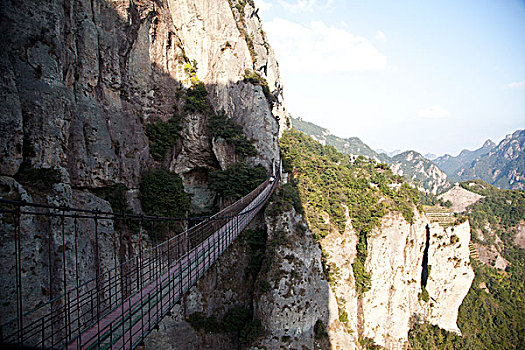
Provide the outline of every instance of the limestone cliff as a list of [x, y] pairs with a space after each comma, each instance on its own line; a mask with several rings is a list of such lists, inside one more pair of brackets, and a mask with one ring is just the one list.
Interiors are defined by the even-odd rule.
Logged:
[[[0, 196], [9, 198], [111, 211], [110, 203], [97, 196], [97, 190], [118, 184], [126, 187], [127, 207], [136, 212], [141, 211], [138, 195], [139, 180], [144, 171], [153, 167], [165, 167], [181, 176], [186, 191], [192, 194], [192, 208], [195, 212], [212, 210], [215, 194], [208, 189], [207, 173], [232, 164], [236, 154], [211, 136], [207, 125], [209, 114], [222, 111], [241, 126], [246, 137], [254, 142], [258, 155], [245, 159], [252, 164], [261, 164], [269, 170], [279, 159], [278, 139], [279, 130], [288, 126], [277, 62], [264, 34], [256, 9], [251, 1], [165, 0], [49, 0], [44, 5], [39, 1], [3, 2], [0, 8], [1, 51], [0, 106]], [[181, 315], [174, 309], [174, 320], [180, 320], [193, 311], [222, 314], [230, 306], [236, 304], [251, 306], [251, 280], [239, 286], [235, 276], [243, 274], [249, 259], [246, 245], [240, 243], [227, 252], [216, 267], [191, 291]], [[24, 304], [29, 308], [50, 293], [45, 288], [47, 242], [38, 253], [31, 253], [33, 236], [23, 243], [24, 264], [44, 267], [30, 270], [25, 278], [35, 300]], [[179, 138], [171, 145], [163, 159], [153, 159], [146, 129], [149, 124], [170, 119], [175, 113], [181, 115]], [[138, 235], [131, 234], [123, 240], [115, 236], [113, 227], [103, 227], [102, 271], [134, 254]], [[86, 224], [79, 228], [83, 275], [90, 279], [95, 271], [87, 262], [93, 259], [92, 227]], [[210, 113], [185, 108], [184, 93], [197, 82], [203, 82]], [[51, 174], [44, 188], [36, 190], [20, 183], [21, 174], [28, 171], [34, 174]], [[8, 252], [13, 242], [2, 234], [0, 250], [7, 270], [12, 258]], [[30, 222], [24, 224], [36, 235], [47, 228], [46, 223]], [[172, 319], [160, 326], [168, 332], [189, 328], [187, 322], [170, 327]], [[49, 223], [52, 242], [60, 240], [58, 224]], [[2, 299], [13, 298], [13, 288], [2, 288]], [[225, 336], [225, 348], [236, 341]], [[207, 348], [206, 340], [192, 339]], [[5, 285], [15, 285], [6, 277]], [[65, 245], [70, 246], [72, 237], [68, 237]], [[247, 79], [249, 75], [257, 77], [256, 81]]]
[[[359, 341], [368, 338], [377, 344], [390, 349], [402, 348], [407, 340], [411, 319], [415, 314], [447, 330], [459, 332], [456, 322], [458, 309], [469, 289], [474, 276], [469, 259], [470, 228], [468, 222], [446, 229], [436, 224], [431, 225], [425, 215], [417, 215], [413, 224], [407, 223], [401, 215], [390, 214], [382, 219], [380, 227], [374, 229], [368, 240], [368, 258], [365, 266], [371, 277], [371, 288], [359, 299], [354, 288], [355, 280], [352, 265], [356, 256], [356, 234], [350, 226], [342, 235], [333, 231], [322, 241], [322, 245], [328, 256], [327, 261], [337, 272], [335, 279], [330, 288], [337, 301], [338, 318], [331, 316], [329, 329], [330, 341], [334, 349], [356, 348]], [[428, 299], [422, 296], [424, 288], [428, 293]], [[426, 267], [423, 258], [427, 254]], [[428, 272], [425, 278], [424, 270]]]
[[[253, 345], [253, 349], [276, 349], [282, 347], [297, 349], [303, 348], [310, 349], [327, 347], [320, 330], [315, 328], [328, 324], [329, 312], [329, 289], [328, 284], [322, 273], [321, 254], [321, 249], [315, 241], [302, 216], [297, 214], [293, 208], [272, 215], [266, 214], [266, 223], [269, 233], [267, 246], [268, 250], [266, 258], [267, 269], [259, 276], [260, 280], [268, 283], [269, 288], [260, 291], [255, 301], [255, 314], [261, 319], [265, 329], [270, 330]], [[266, 212], [271, 211], [276, 204], [272, 203]]]

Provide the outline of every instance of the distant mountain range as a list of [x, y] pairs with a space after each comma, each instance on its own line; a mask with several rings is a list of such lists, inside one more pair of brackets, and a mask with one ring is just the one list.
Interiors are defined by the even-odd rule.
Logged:
[[447, 175], [436, 165], [416, 151], [408, 151], [402, 152], [398, 151], [379, 153], [375, 151], [357, 137], [345, 138], [341, 138], [331, 134], [329, 130], [321, 127], [310, 122], [305, 121], [300, 118], [291, 118], [294, 127], [323, 144], [333, 146], [338, 150], [343, 153], [355, 155], [362, 155], [380, 162], [389, 164], [395, 174], [404, 176], [408, 180], [427, 192], [438, 193], [448, 189], [452, 186], [447, 180]]
[[389, 157], [393, 157], [401, 153], [402, 153], [402, 151], [398, 149], [397, 149], [393, 151], [389, 152], [383, 149], [377, 149], [376, 152], [380, 154], [383, 154], [381, 153], [388, 155]]
[[448, 155], [437, 158], [434, 162], [443, 170], [444, 170], [451, 181], [464, 181], [477, 178], [483, 180], [488, 183], [503, 189], [525, 189], [525, 130], [518, 130], [510, 134], [497, 145], [490, 140], [486, 141], [481, 148], [473, 151], [463, 150], [456, 158]]
[[525, 189], [525, 130], [519, 130], [509, 135], [497, 145], [492, 140], [488, 140], [477, 150], [462, 150], [458, 156], [445, 155], [439, 157], [429, 153], [424, 156], [415, 151], [407, 151], [403, 152], [396, 150], [390, 152], [380, 149], [375, 151], [357, 137], [341, 138], [334, 135], [328, 130], [312, 123], [305, 121], [300, 118], [292, 118], [293, 126], [323, 144], [333, 146], [341, 152], [356, 155], [362, 155], [380, 162], [388, 163], [393, 171], [427, 191], [436, 194], [451, 188], [451, 182], [460, 182], [478, 178], [500, 188], [507, 189]]
[[300, 118], [292, 118], [292, 125], [298, 130], [313, 138], [317, 141], [324, 145], [330, 145], [335, 147], [339, 151], [343, 153], [355, 155], [362, 155], [380, 162], [387, 162], [389, 157], [385, 154], [379, 154], [363, 142], [357, 137], [353, 137], [344, 139], [331, 134], [330, 131], [310, 122], [305, 121]]
[[476, 159], [489, 153], [496, 145], [492, 140], [486, 140], [482, 147], [473, 151], [467, 150], [465, 149], [461, 151], [459, 155], [455, 157], [448, 154], [438, 157], [433, 160], [435, 164], [439, 166], [443, 171], [445, 171], [451, 180], [459, 182], [463, 180], [455, 174], [465, 168], [470, 167], [471, 163]]

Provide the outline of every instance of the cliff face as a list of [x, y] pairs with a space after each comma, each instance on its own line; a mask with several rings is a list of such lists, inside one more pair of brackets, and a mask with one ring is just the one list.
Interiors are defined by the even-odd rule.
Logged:
[[321, 256], [321, 249], [315, 241], [303, 218], [292, 209], [274, 216], [266, 214], [266, 223], [269, 234], [267, 244], [267, 254], [265, 263], [269, 266], [267, 270], [259, 276], [259, 281], [265, 281], [270, 285], [271, 290], [261, 290], [254, 302], [256, 316], [260, 318], [265, 329], [270, 330], [252, 346], [257, 349], [275, 349], [281, 346], [294, 349], [306, 348], [311, 349], [328, 346], [320, 335], [320, 331], [315, 331], [316, 324], [328, 325], [329, 315], [329, 289], [328, 284], [322, 273]]
[[[355, 246], [357, 238], [356, 233], [350, 228], [343, 235], [333, 231], [322, 241], [322, 245], [328, 256], [327, 261], [337, 273], [334, 281], [330, 286], [331, 292], [335, 297], [338, 308], [334, 308], [340, 317], [331, 317], [329, 329], [330, 341], [333, 348], [340, 349], [354, 348], [360, 339], [369, 338], [379, 345], [389, 348], [402, 348], [407, 339], [412, 317], [417, 315], [444, 329], [459, 332], [456, 322], [458, 309], [469, 289], [474, 276], [469, 259], [470, 228], [468, 222], [445, 230], [437, 224], [430, 225], [428, 219], [422, 215], [417, 215], [413, 224], [406, 222], [401, 215], [390, 214], [382, 219], [381, 226], [373, 230], [368, 239], [368, 257], [364, 266], [371, 276], [371, 288], [358, 299], [355, 289], [355, 277], [351, 266], [356, 256]], [[426, 302], [422, 296], [424, 286], [430, 298]], [[427, 260], [425, 263], [425, 247], [428, 243]], [[423, 273], [424, 269], [429, 272], [425, 278]]]
[[[55, 0], [42, 8], [40, 2], [25, 1], [2, 6], [2, 61], [2, 118], [0, 128], [3, 155], [0, 170], [3, 175], [14, 176], [23, 160], [36, 168], [56, 167], [62, 170], [61, 181], [74, 187], [93, 188], [115, 183], [124, 183], [130, 188], [136, 188], [140, 172], [151, 163], [143, 125], [158, 119], [168, 120], [174, 112], [174, 106], [179, 105], [177, 90], [190, 85], [190, 76], [184, 68], [189, 61], [196, 64], [198, 78], [207, 86], [209, 101], [216, 112], [222, 109], [242, 125], [248, 138], [254, 139], [260, 155], [256, 162], [261, 162], [268, 167], [273, 159], [278, 159], [277, 137], [279, 120], [284, 127], [287, 118], [284, 108], [278, 68], [271, 49], [265, 40], [256, 10], [248, 4], [240, 10], [226, 1], [122, 1]], [[170, 155], [170, 168], [182, 174], [189, 185], [191, 169], [197, 166], [209, 167], [216, 162], [206, 134], [205, 120], [202, 116], [188, 115], [183, 120], [181, 148]], [[266, 80], [274, 100], [271, 109], [260, 86], [243, 81], [246, 69], [257, 71]]]
[[[0, 44], [0, 97], [0, 196], [9, 198], [111, 211], [111, 204], [96, 195], [96, 190], [120, 183], [126, 187], [127, 206], [139, 213], [138, 191], [140, 176], [148, 168], [163, 166], [180, 175], [186, 191], [192, 194], [192, 209], [197, 212], [211, 210], [215, 194], [208, 190], [207, 172], [230, 166], [236, 155], [218, 139], [213, 139], [207, 126], [209, 113], [185, 110], [184, 93], [198, 80], [206, 86], [208, 104], [214, 114], [224, 110], [227, 116], [242, 126], [244, 134], [254, 143], [259, 155], [246, 158], [250, 164], [261, 164], [271, 171], [273, 162], [279, 160], [278, 137], [280, 129], [288, 126], [277, 62], [262, 30], [256, 9], [251, 5], [235, 1], [51, 0], [43, 4], [39, 1], [4, 2], [0, 8], [0, 26], [3, 38]], [[194, 311], [222, 314], [228, 306], [235, 304], [251, 305], [250, 280], [239, 286], [236, 277], [244, 272], [249, 260], [246, 244], [238, 243], [190, 294], [180, 314], [174, 311], [176, 321]], [[33, 236], [23, 242], [24, 267], [29, 271], [24, 277], [30, 300], [25, 304], [29, 309], [47, 296], [47, 241], [43, 241], [39, 253], [34, 252]], [[157, 121], [168, 121], [175, 113], [181, 114], [179, 138], [168, 150], [165, 158], [159, 161], [152, 159], [146, 126]], [[100, 228], [102, 272], [135, 253], [138, 237], [132, 234], [122, 239], [116, 236], [112, 227]], [[96, 271], [92, 263], [94, 251], [93, 228], [87, 223], [78, 229], [82, 274], [90, 279]], [[56, 170], [44, 191], [29, 189], [19, 183], [23, 172], [29, 170], [40, 174], [51, 168]], [[10, 254], [13, 243], [9, 237], [2, 235], [0, 251], [7, 270], [13, 259]], [[23, 225], [36, 235], [48, 230], [47, 222], [28, 222]], [[59, 223], [49, 222], [50, 240], [57, 243], [62, 240]], [[171, 319], [160, 328], [173, 332], [169, 322], [176, 323], [175, 328], [189, 329], [187, 322], [177, 323]], [[2, 288], [2, 300], [15, 298], [14, 288]], [[259, 82], [247, 81], [245, 75], [257, 73]], [[4, 315], [12, 315], [14, 305], [2, 309]], [[6, 286], [15, 286], [13, 276], [4, 280]], [[67, 236], [66, 243], [69, 255], [73, 237]], [[226, 348], [234, 341], [225, 336]], [[206, 348], [206, 340], [194, 339]], [[74, 230], [67, 226], [67, 235]]]

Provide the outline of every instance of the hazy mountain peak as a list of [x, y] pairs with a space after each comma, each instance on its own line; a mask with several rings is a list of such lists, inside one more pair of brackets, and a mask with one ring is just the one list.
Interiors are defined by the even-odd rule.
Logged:
[[481, 179], [500, 188], [521, 189], [525, 189], [525, 130], [518, 130], [508, 135], [497, 145], [489, 139], [485, 142], [481, 148], [473, 151], [464, 150], [456, 157], [440, 157], [433, 161], [445, 171], [451, 180], [458, 181], [462, 181], [474, 179]]
[[492, 141], [493, 140], [487, 139], [484, 143], [482, 147], [481, 148], [483, 149], [488, 148], [492, 148], [497, 145]]

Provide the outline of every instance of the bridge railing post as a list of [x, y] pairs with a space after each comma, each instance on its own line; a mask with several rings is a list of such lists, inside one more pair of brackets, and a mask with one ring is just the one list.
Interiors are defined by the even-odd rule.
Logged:
[[14, 239], [15, 243], [15, 253], [16, 275], [17, 306], [17, 315], [18, 319], [17, 324], [17, 330], [18, 342], [21, 346], [23, 343], [23, 309], [22, 286], [22, 280], [21, 257], [21, 211], [20, 206], [17, 206], [15, 211], [16, 219], [15, 217], [16, 222], [15, 235]]

